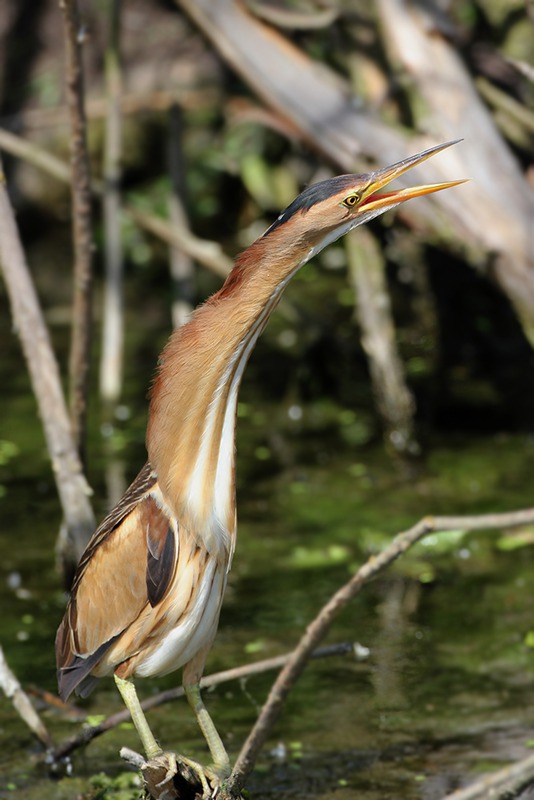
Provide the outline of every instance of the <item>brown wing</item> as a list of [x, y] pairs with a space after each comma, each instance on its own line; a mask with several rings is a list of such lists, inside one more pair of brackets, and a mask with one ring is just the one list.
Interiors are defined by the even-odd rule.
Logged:
[[81, 558], [77, 568], [71, 589], [71, 596], [75, 593], [78, 585], [93, 555], [100, 545], [117, 527], [124, 519], [153, 488], [157, 482], [157, 477], [148, 461], [130, 485], [123, 496], [109, 514], [105, 517], [92, 536]]
[[92, 688], [93, 680], [88, 677], [109, 648], [136, 619], [147, 604], [156, 605], [164, 596], [175, 570], [177, 545], [175, 528], [154, 497], [158, 490], [156, 478], [150, 468], [145, 467], [123, 498], [94, 534], [81, 561], [76, 575], [70, 600], [56, 639], [56, 652], [60, 695], [65, 698], [78, 686], [85, 695], [84, 688]]

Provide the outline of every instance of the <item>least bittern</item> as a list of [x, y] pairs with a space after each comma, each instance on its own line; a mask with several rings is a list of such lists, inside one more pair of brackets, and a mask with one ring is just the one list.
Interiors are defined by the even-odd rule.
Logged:
[[206, 774], [213, 785], [228, 775], [230, 767], [225, 747], [200, 697], [199, 682], [215, 635], [236, 538], [235, 466], [234, 454], [237, 397], [242, 376], [250, 354], [292, 275], [315, 255], [345, 233], [405, 201], [457, 185], [458, 181], [380, 192], [387, 183], [455, 142], [450, 142], [432, 148], [383, 169], [366, 174], [341, 175], [306, 188], [262, 235], [237, 260], [223, 287], [194, 312], [191, 321], [173, 333], [162, 354], [151, 396], [147, 433], [148, 461], [116, 507], [96, 530], [78, 566], [66, 612], [56, 640], [59, 692], [64, 700], [75, 690], [82, 698], [90, 692], [99, 678], [113, 674], [150, 760], [162, 754], [141, 709], [132, 678], [164, 675], [183, 666], [183, 686], [210, 750], [214, 765], [206, 770], [197, 766], [205, 797], [211, 793]]

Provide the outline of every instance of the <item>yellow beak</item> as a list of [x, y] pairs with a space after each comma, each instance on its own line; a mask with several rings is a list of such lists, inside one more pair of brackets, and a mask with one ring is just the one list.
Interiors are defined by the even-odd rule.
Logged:
[[449, 182], [410, 187], [383, 193], [378, 193], [380, 189], [388, 184], [393, 180], [437, 153], [462, 140], [458, 139], [442, 144], [433, 147], [373, 173], [372, 179], [363, 194], [363, 199], [358, 209], [364, 212], [382, 209], [416, 197], [432, 193], [464, 183], [466, 179]]

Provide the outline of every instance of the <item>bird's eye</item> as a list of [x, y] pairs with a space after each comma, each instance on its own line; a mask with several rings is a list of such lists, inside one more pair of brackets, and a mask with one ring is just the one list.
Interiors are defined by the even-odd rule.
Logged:
[[361, 198], [359, 194], [353, 193], [345, 198], [342, 203], [345, 207], [349, 208], [353, 208], [360, 202]]

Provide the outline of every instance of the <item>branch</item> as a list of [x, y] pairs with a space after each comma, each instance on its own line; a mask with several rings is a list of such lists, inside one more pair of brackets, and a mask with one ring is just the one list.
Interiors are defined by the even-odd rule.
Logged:
[[457, 790], [443, 798], [443, 800], [484, 800], [491, 797], [495, 800], [510, 798], [534, 780], [534, 753], [524, 759], [478, 780], [474, 783], [464, 788]]
[[[220, 103], [220, 94], [217, 89], [209, 86], [180, 86], [173, 84], [172, 90], [159, 89], [161, 90], [124, 92], [120, 99], [121, 115], [137, 115], [146, 112], [165, 112], [176, 103], [188, 110], [204, 109]], [[63, 104], [49, 107], [23, 108], [13, 114], [0, 117], [0, 124], [13, 129], [27, 129], [57, 128], [68, 125], [69, 121], [68, 109]], [[107, 117], [107, 99], [103, 96], [86, 98], [86, 116], [90, 122]]]
[[406, 461], [419, 455], [421, 450], [416, 438], [414, 421], [415, 407], [414, 397], [407, 384], [405, 372], [398, 348], [395, 326], [387, 284], [385, 259], [377, 241], [369, 230], [364, 227], [358, 232], [359, 236], [349, 235], [345, 240], [345, 249], [350, 279], [355, 292], [355, 316], [360, 327], [361, 343], [368, 361], [371, 381], [377, 408], [383, 420], [386, 446]]
[[[505, 513], [470, 516], [457, 516], [425, 517], [408, 530], [397, 535], [394, 539], [379, 555], [370, 557], [351, 579], [332, 596], [306, 630], [295, 650], [290, 654], [243, 667], [218, 673], [201, 680], [201, 687], [205, 688], [225, 681], [244, 677], [273, 668], [283, 667], [269, 694], [256, 723], [243, 746], [231, 775], [221, 795], [221, 800], [228, 800], [239, 797], [240, 790], [253, 767], [258, 754], [280, 714], [284, 702], [310, 658], [332, 653], [330, 648], [315, 650], [316, 646], [324, 637], [337, 616], [367, 583], [423, 538], [430, 533], [458, 530], [470, 531], [516, 527], [534, 523], [534, 508]], [[53, 751], [52, 756], [56, 761], [67, 756], [74, 750], [129, 718], [128, 712], [124, 710], [110, 717], [100, 724], [84, 730], [76, 736], [62, 743]], [[182, 686], [144, 701], [142, 705], [145, 710], [183, 695]], [[335, 652], [346, 651], [347, 645], [336, 646]], [[469, 800], [457, 797], [453, 800]]]
[[52, 740], [50, 734], [29, 700], [28, 696], [22, 688], [18, 680], [7, 664], [2, 648], [0, 646], [0, 688], [11, 702], [19, 715], [35, 736], [48, 748], [52, 746]]
[[60, 6], [63, 12], [66, 55], [67, 92], [70, 115], [71, 135], [70, 139], [71, 151], [74, 257], [74, 287], [72, 336], [69, 367], [71, 402], [71, 417], [74, 439], [83, 458], [87, 410], [92, 320], [92, 253], [93, 247], [91, 217], [91, 184], [89, 160], [86, 137], [86, 122], [84, 108], [83, 72], [79, 31], [80, 27], [77, 0], [60, 0]]
[[237, 798], [250, 772], [261, 749], [279, 716], [286, 698], [303, 671], [312, 652], [327, 633], [333, 621], [368, 582], [426, 535], [432, 532], [455, 530], [478, 530], [518, 526], [534, 522], [534, 508], [509, 513], [474, 516], [461, 516], [425, 517], [407, 531], [400, 533], [378, 556], [371, 556], [349, 581], [334, 594], [307, 628], [288, 662], [277, 678], [254, 726], [241, 750], [225, 789], [227, 798]]
[[123, 372], [124, 326], [123, 251], [121, 233], [121, 190], [122, 119], [120, 105], [122, 82], [119, 39], [120, 35], [120, 0], [108, 0], [108, 39], [105, 56], [105, 72], [108, 109], [106, 117], [103, 173], [104, 177], [103, 206], [105, 283], [103, 302], [102, 343], [100, 361], [100, 396], [108, 406], [116, 406], [122, 390]]
[[68, 413], [61, 385], [59, 371], [33, 282], [27, 266], [14, 215], [7, 192], [0, 160], [0, 267], [3, 271], [15, 329], [20, 339], [38, 408], [43, 424], [45, 437], [72, 549], [67, 560], [75, 564], [79, 559], [94, 528], [94, 518], [89, 500], [90, 490], [83, 473], [82, 465], [72, 437]]
[[[75, 750], [87, 744], [95, 738], [123, 723], [130, 720], [130, 712], [125, 709], [110, 716], [97, 725], [84, 728], [79, 733], [59, 744], [50, 755], [52, 761], [57, 761], [69, 755]], [[202, 678], [200, 684], [202, 689], [210, 688], [223, 683], [234, 680], [241, 680], [267, 671], [281, 668], [287, 663], [292, 653], [262, 660], [251, 664], [218, 672]], [[183, 686], [172, 689], [161, 692], [143, 701], [141, 705], [144, 711], [148, 710], [184, 696]], [[342, 643], [318, 649], [310, 657], [315, 659], [337, 655], [344, 655], [353, 652], [353, 646], [349, 643]]]
[[223, 253], [219, 244], [208, 240], [200, 239], [181, 227], [173, 226], [163, 218], [143, 211], [131, 205], [123, 207], [126, 214], [140, 227], [158, 237], [170, 245], [181, 248], [191, 257], [222, 278], [226, 278], [231, 268], [233, 262]]
[[[534, 340], [534, 253], [531, 236], [533, 209], [532, 192], [522, 171], [499, 132], [475, 89], [461, 58], [445, 36], [437, 35], [422, 5], [401, 0], [381, 0], [373, 5], [381, 19], [380, 32], [388, 53], [394, 43], [396, 54], [421, 100], [412, 111], [416, 120], [421, 101], [426, 112], [421, 128], [434, 134], [408, 137], [398, 128], [384, 124], [328, 65], [313, 60], [291, 40], [251, 15], [246, 4], [237, 0], [175, 0], [212, 42], [221, 56], [263, 102], [290, 123], [307, 143], [317, 148], [344, 171], [355, 172], [355, 161], [365, 155], [382, 164], [386, 152], [391, 163], [425, 147], [431, 141], [465, 137], [462, 147], [418, 168], [417, 177], [421, 183], [436, 183], [457, 175], [471, 179], [456, 196], [442, 191], [424, 203], [404, 206], [402, 218], [422, 223], [450, 246], [470, 248], [476, 268], [493, 272], [523, 320], [526, 333]], [[479, 253], [492, 254], [491, 268]], [[494, 186], [507, 186], [507, 191], [495, 192]], [[491, 181], [486, 165], [491, 164]]]
[[[167, 220], [129, 205], [125, 204], [122, 210], [140, 227], [169, 244], [179, 248], [208, 269], [223, 278], [227, 276], [232, 265], [231, 259], [225, 255], [218, 243], [199, 238], [183, 228], [171, 225]], [[69, 184], [71, 179], [70, 171], [64, 162], [37, 145], [5, 130], [0, 128], [0, 149], [33, 165], [51, 175], [61, 182]], [[101, 182], [92, 179], [92, 193], [100, 197], [103, 192]]]
[[[168, 200], [168, 211], [171, 224], [185, 229], [189, 228], [185, 200], [185, 185], [186, 159], [183, 149], [183, 131], [184, 127], [183, 114], [181, 107], [176, 104], [169, 109], [168, 120], [169, 124], [167, 146], [167, 158], [171, 187]], [[195, 264], [193, 259], [181, 249], [171, 245], [169, 249], [170, 265], [170, 271], [174, 290], [173, 294], [172, 315], [173, 327], [177, 328], [189, 321], [194, 305], [195, 277]]]

